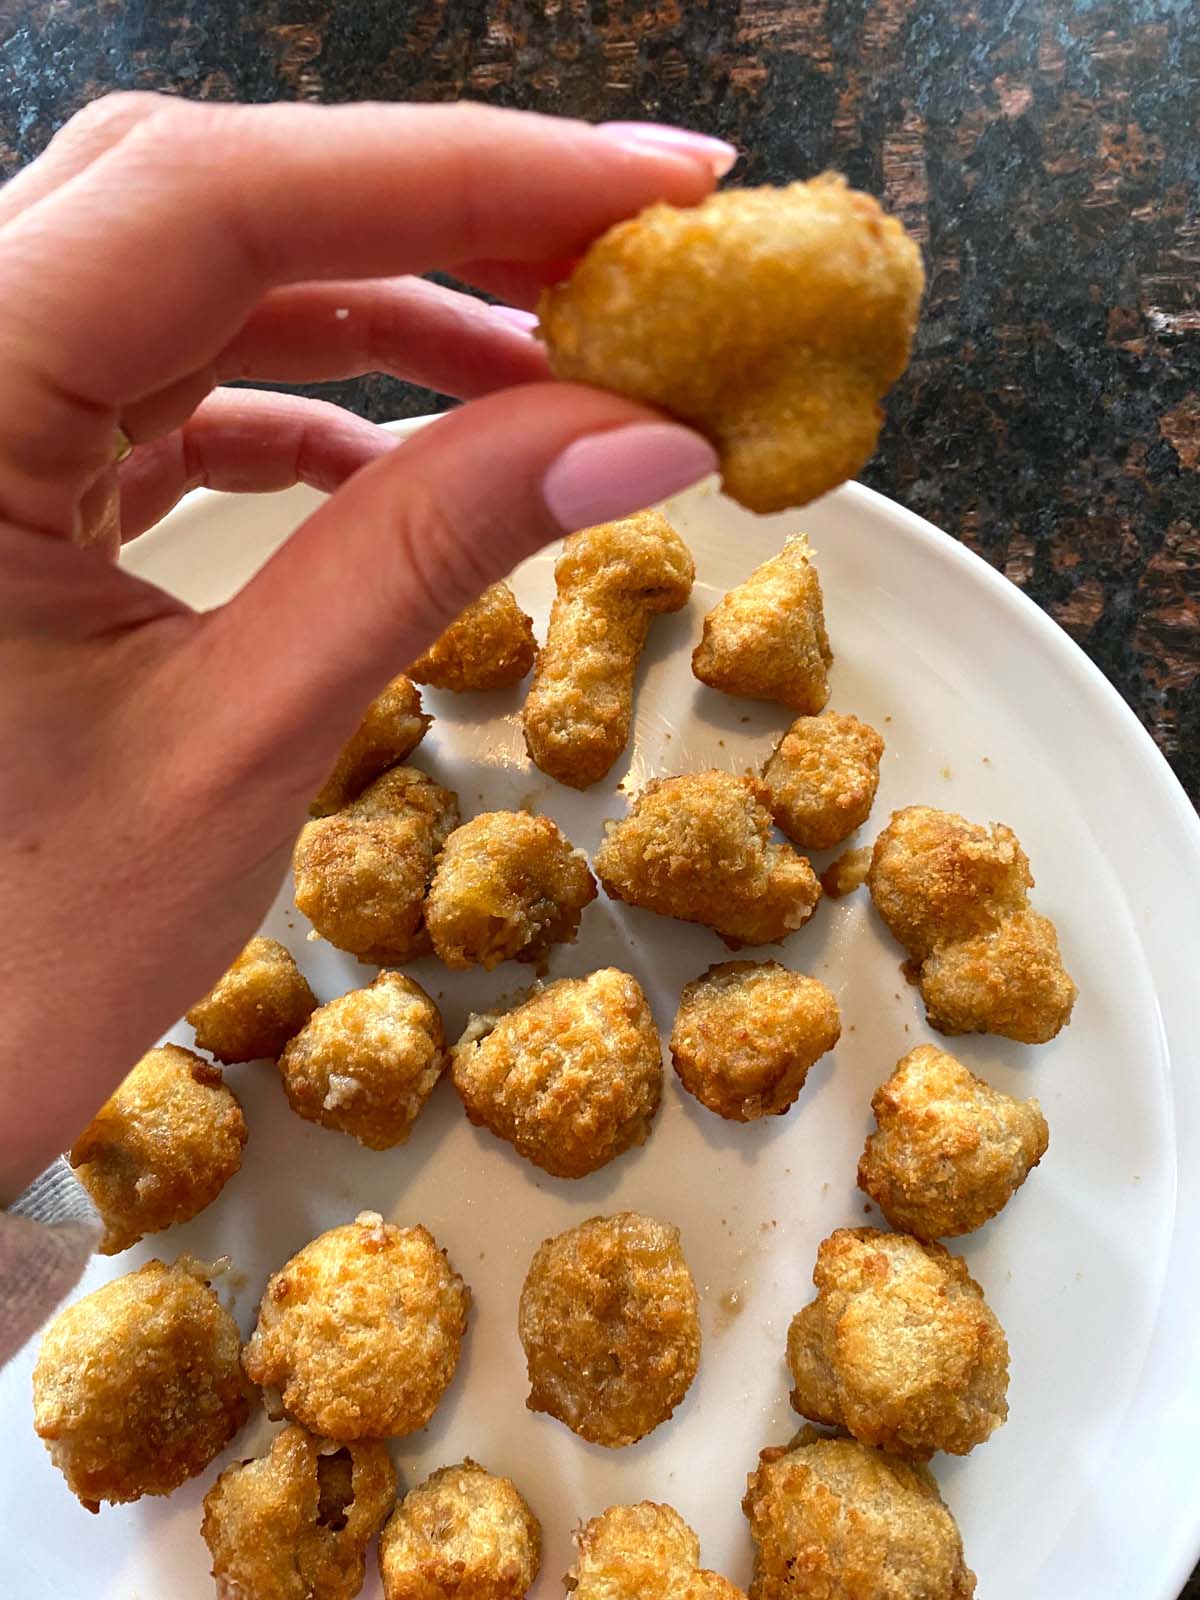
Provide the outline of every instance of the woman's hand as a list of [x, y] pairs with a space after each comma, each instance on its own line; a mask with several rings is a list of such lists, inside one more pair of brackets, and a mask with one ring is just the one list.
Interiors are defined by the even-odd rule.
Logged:
[[[307, 803], [368, 700], [488, 584], [561, 532], [623, 514], [695, 481], [715, 465], [710, 446], [690, 432], [613, 395], [552, 383], [525, 320], [411, 277], [437, 267], [526, 307], [602, 229], [655, 199], [696, 203], [733, 159], [726, 146], [671, 130], [591, 126], [470, 106], [212, 107], [135, 94], [97, 102], [0, 194], [0, 881], [4, 1045], [0, 1053], [0, 1204], [8, 1200], [77, 1133], [132, 1063], [233, 958], [275, 894]], [[121, 540], [138, 536], [194, 485], [261, 492], [304, 481], [332, 495], [236, 599], [201, 616], [111, 564]], [[379, 368], [475, 401], [404, 443], [335, 407], [290, 396], [217, 387], [232, 377], [295, 382], [339, 378]], [[135, 446], [118, 465], [121, 433]]]

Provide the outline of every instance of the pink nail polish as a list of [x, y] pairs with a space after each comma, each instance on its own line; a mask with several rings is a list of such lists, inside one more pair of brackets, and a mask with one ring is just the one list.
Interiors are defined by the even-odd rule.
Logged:
[[577, 439], [552, 462], [543, 479], [542, 494], [549, 512], [565, 533], [622, 517], [647, 507], [701, 480], [716, 469], [718, 459], [711, 445], [699, 435], [683, 427], [667, 423], [647, 423], [627, 426]]
[[598, 125], [598, 132], [617, 143], [640, 150], [648, 149], [669, 150], [693, 155], [705, 161], [718, 179], [726, 175], [738, 160], [739, 153], [734, 145], [714, 137], [668, 125], [634, 122], [609, 122]]
[[536, 314], [511, 306], [497, 304], [487, 306], [488, 311], [497, 319], [523, 333], [531, 334], [538, 325], [538, 318]]

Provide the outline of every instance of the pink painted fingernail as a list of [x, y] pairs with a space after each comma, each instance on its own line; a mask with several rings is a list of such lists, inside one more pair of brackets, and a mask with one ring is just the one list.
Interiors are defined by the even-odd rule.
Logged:
[[518, 308], [500, 304], [488, 305], [489, 312], [499, 320], [523, 333], [530, 334], [537, 327], [539, 319], [536, 314]]
[[552, 462], [543, 479], [542, 492], [546, 507], [566, 533], [629, 515], [691, 485], [713, 472], [718, 464], [714, 449], [705, 439], [690, 430], [668, 423], [632, 424], [575, 440]]
[[643, 151], [648, 148], [691, 154], [705, 161], [718, 179], [726, 175], [738, 160], [739, 153], [734, 145], [720, 139], [677, 127], [652, 123], [614, 121], [598, 125], [598, 132], [624, 146]]

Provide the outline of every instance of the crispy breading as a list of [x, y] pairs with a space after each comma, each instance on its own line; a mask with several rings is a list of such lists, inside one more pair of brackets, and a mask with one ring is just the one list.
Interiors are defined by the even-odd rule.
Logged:
[[700, 1543], [694, 1532], [671, 1506], [644, 1501], [636, 1505], [614, 1505], [584, 1525], [576, 1534], [579, 1555], [564, 1581], [566, 1591], [578, 1600], [747, 1600], [742, 1591], [719, 1574], [700, 1568]]
[[220, 1062], [229, 1064], [261, 1059], [276, 1059], [288, 1041], [301, 1029], [317, 1005], [317, 1000], [288, 950], [279, 941], [261, 936], [252, 938], [217, 984], [186, 1013], [186, 1021], [194, 1027], [197, 1047], [210, 1053]]
[[872, 847], [867, 846], [848, 849], [820, 874], [820, 882], [825, 895], [832, 899], [837, 899], [854, 892], [866, 881], [872, 857]]
[[763, 780], [770, 792], [770, 807], [778, 827], [802, 848], [825, 849], [840, 843], [867, 819], [876, 794], [884, 742], [876, 730], [853, 716], [829, 712], [797, 719], [786, 732], [763, 768]]
[[1054, 923], [1029, 907], [1003, 920], [997, 927], [974, 937], [941, 946], [926, 959], [921, 968], [920, 985], [930, 1025], [946, 1036], [983, 1031], [1027, 1043], [1045, 1043], [1055, 1037], [1069, 1020], [1077, 991], [1062, 962]]
[[522, 1600], [535, 1581], [541, 1562], [541, 1526], [510, 1478], [496, 1476], [467, 1457], [461, 1464], [438, 1469], [405, 1496], [387, 1523], [380, 1540], [379, 1563], [385, 1600]]
[[898, 220], [886, 216], [873, 198], [848, 187], [840, 175], [828, 173], [786, 186], [721, 190], [691, 209], [658, 204], [609, 230], [589, 248], [566, 282], [543, 293], [538, 309], [552, 369], [561, 379], [603, 387], [670, 412], [707, 435], [718, 449], [725, 492], [753, 511], [768, 512], [804, 504], [854, 476], [874, 451], [882, 418], [880, 400], [906, 367], [925, 281], [919, 250]]
[[342, 750], [332, 771], [311, 804], [310, 813], [315, 817], [329, 815], [342, 809], [387, 769], [405, 761], [420, 742], [433, 719], [422, 711], [420, 692], [408, 676], [400, 675], [393, 679], [369, 705], [359, 726]]
[[494, 584], [460, 614], [427, 651], [409, 667], [408, 673], [414, 682], [453, 692], [481, 691], [513, 686], [527, 675], [535, 660], [537, 650], [531, 618], [522, 610], [507, 582]]

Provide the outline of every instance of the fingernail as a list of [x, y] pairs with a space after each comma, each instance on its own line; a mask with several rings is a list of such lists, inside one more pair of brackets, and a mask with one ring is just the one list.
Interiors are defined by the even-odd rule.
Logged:
[[673, 126], [650, 123], [614, 121], [600, 124], [597, 131], [621, 145], [639, 150], [649, 148], [693, 154], [706, 162], [717, 179], [726, 176], [738, 159], [739, 153], [734, 145], [717, 138]]
[[500, 304], [488, 305], [489, 312], [500, 321], [523, 333], [530, 334], [537, 327], [539, 319], [536, 314], [518, 308]]
[[634, 424], [574, 440], [551, 464], [543, 478], [542, 493], [549, 512], [566, 533], [631, 514], [689, 486], [716, 470], [717, 455], [708, 441], [688, 429], [668, 423]]

